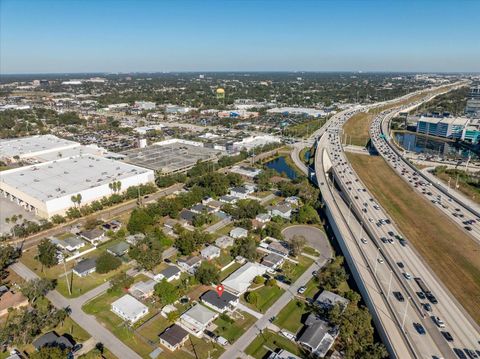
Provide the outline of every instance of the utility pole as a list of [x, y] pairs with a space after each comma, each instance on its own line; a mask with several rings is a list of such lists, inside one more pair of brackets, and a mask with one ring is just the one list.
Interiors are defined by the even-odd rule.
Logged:
[[64, 274], [66, 279], [68, 291], [70, 296], [72, 295], [71, 291], [71, 287], [69, 282], [67, 273], [66, 268], [66, 262], [65, 258], [63, 258], [64, 270]]

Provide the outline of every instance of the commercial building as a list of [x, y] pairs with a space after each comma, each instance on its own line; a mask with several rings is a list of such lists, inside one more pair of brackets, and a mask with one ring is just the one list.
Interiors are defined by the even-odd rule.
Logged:
[[140, 319], [148, 314], [148, 307], [130, 295], [126, 294], [111, 304], [111, 310], [125, 321], [130, 322], [128, 323], [133, 324]]
[[422, 116], [417, 122], [417, 132], [423, 134], [446, 138], [463, 140], [464, 138], [465, 131], [470, 122], [469, 118], [447, 117], [430, 117]]
[[47, 134], [49, 135], [42, 135], [10, 139], [0, 140], [0, 160], [9, 163], [14, 163], [20, 160], [26, 160], [33, 157], [45, 155], [51, 153], [80, 147], [80, 143], [59, 138], [53, 135]]
[[[154, 182], [154, 171], [93, 155], [82, 155], [75, 157], [65, 158], [39, 164], [4, 171], [0, 172], [0, 194], [21, 206], [28, 211], [33, 211], [38, 215], [45, 218], [49, 218], [56, 214], [63, 215], [70, 208], [79, 204], [84, 205], [112, 194], [109, 184], [117, 181], [121, 182], [121, 189], [125, 191], [128, 187]], [[80, 203], [72, 203], [72, 196], [80, 196]]]
[[247, 150], [251, 150], [258, 147], [273, 143], [280, 143], [281, 139], [275, 136], [269, 135], [262, 135], [260, 136], [252, 136], [244, 138], [240, 141], [233, 143], [233, 149], [236, 151]]

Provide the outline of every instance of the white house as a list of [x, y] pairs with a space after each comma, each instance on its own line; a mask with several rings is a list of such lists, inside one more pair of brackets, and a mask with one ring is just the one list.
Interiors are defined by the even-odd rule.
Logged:
[[164, 278], [167, 282], [171, 282], [171, 281], [180, 279], [181, 273], [180, 269], [176, 266], [170, 265], [158, 274], [154, 276], [154, 280], [158, 282], [161, 282]]
[[235, 197], [239, 199], [245, 199], [248, 197], [249, 191], [246, 187], [240, 186], [238, 187], [232, 188], [230, 191], [230, 196]]
[[84, 247], [85, 246], [85, 242], [79, 238], [75, 236], [71, 236], [63, 240], [59, 240], [58, 238], [53, 238], [52, 237], [51, 242], [61, 249], [66, 250], [70, 252], [74, 252]]
[[232, 294], [225, 290], [220, 297], [217, 292], [213, 290], [209, 290], [202, 295], [200, 299], [207, 306], [221, 313], [223, 313], [227, 311], [231, 311], [235, 310], [238, 305], [239, 301], [239, 297]]
[[104, 231], [97, 228], [80, 232], [80, 236], [92, 244], [95, 245], [104, 241], [105, 239], [105, 235]]
[[289, 204], [285, 203], [286, 204], [279, 204], [274, 206], [270, 206], [268, 209], [269, 213], [272, 217], [279, 216], [282, 218], [290, 220], [292, 213], [292, 208]]
[[238, 227], [234, 227], [230, 232], [230, 237], [235, 238], [233, 239], [243, 238], [248, 236], [248, 230]]
[[76, 275], [80, 277], [84, 277], [96, 271], [96, 259], [94, 258], [89, 258], [87, 259], [81, 260], [72, 270]]
[[180, 326], [176, 324], [174, 324], [159, 335], [160, 343], [166, 347], [171, 351], [174, 351], [178, 349], [183, 346], [188, 339], [188, 332]]
[[130, 295], [127, 294], [115, 301], [111, 305], [111, 310], [125, 321], [129, 322], [131, 324], [135, 323], [140, 319], [148, 314], [148, 307]]
[[269, 268], [261, 264], [257, 263], [248, 262], [234, 272], [222, 282], [226, 290], [230, 292], [235, 295], [239, 296], [247, 291], [253, 280], [257, 276], [263, 276]]
[[216, 319], [219, 314], [200, 304], [197, 304], [182, 314], [180, 318], [179, 323], [185, 330], [199, 338], [201, 338], [205, 329], [207, 329], [208, 325]]
[[234, 242], [234, 240], [232, 237], [228, 236], [222, 236], [218, 238], [217, 238], [215, 242], [215, 245], [220, 248], [224, 249], [228, 247], [233, 246]]
[[131, 286], [128, 290], [129, 293], [136, 298], [141, 299], [146, 299], [150, 297], [154, 294], [154, 288], [157, 283], [157, 282], [153, 280], [149, 280], [147, 281], [141, 281], [136, 283]]
[[267, 213], [260, 213], [254, 218], [259, 222], [264, 223], [268, 223], [271, 219], [271, 215], [270, 215]]
[[178, 266], [189, 273], [193, 275], [201, 264], [202, 260], [200, 257], [196, 256], [191, 256], [187, 258], [181, 258], [177, 260], [177, 262]]
[[201, 256], [206, 259], [209, 260], [220, 257], [221, 252], [220, 248], [217, 247], [213, 245], [209, 245], [201, 250]]

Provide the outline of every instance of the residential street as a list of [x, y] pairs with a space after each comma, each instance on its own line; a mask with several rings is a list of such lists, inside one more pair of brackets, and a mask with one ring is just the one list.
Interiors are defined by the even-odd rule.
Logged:
[[[82, 305], [88, 300], [100, 294], [108, 288], [109, 283], [107, 282], [89, 292], [84, 294], [80, 297], [73, 299], [68, 299], [63, 296], [56, 290], [49, 292], [46, 297], [50, 300], [53, 305], [58, 308], [70, 307], [71, 311], [70, 317], [94, 338], [96, 342], [100, 342], [116, 356], [122, 359], [141, 359], [141, 357], [132, 350], [99, 323], [93, 315], [88, 315], [82, 311]], [[31, 280], [39, 277], [22, 263], [18, 262], [9, 267], [26, 280]]]

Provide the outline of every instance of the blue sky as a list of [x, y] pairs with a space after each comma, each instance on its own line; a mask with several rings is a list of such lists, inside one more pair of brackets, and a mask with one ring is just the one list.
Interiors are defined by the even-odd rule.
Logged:
[[45, 1], [41, 0], [0, 0], [0, 73], [169, 71], [287, 71], [294, 70], [317, 71], [480, 71], [480, 45], [478, 25], [480, 21], [480, 0], [377, 0], [328, 1], [324, 0], [289, 1], [259, 0], [188, 1], [178, 0], [95, 0], [72, 1], [68, 0]]

